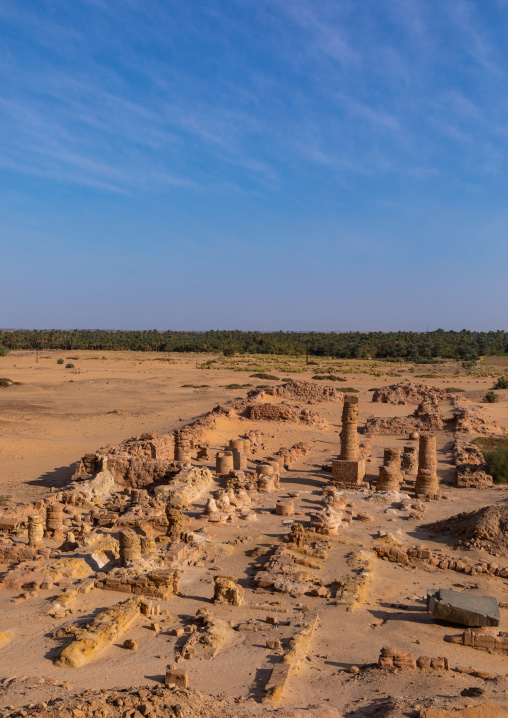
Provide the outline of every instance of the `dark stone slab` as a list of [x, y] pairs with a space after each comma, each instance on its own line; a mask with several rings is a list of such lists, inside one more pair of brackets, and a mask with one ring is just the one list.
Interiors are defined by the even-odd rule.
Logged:
[[427, 590], [427, 609], [435, 618], [471, 627], [500, 626], [500, 614], [496, 598], [489, 596], [481, 596], [445, 589]]

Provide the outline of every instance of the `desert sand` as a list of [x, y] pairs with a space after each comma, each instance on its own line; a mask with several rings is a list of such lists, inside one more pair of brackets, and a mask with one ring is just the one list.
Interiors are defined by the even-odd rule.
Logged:
[[[477, 568], [483, 562], [508, 568], [508, 555], [493, 556], [479, 546], [458, 547], [454, 536], [432, 532], [425, 524], [485, 506], [506, 504], [506, 487], [458, 488], [452, 450], [454, 435], [448, 427], [436, 431], [440, 500], [422, 500], [417, 512], [404, 508], [400, 496], [373, 492], [385, 448], [401, 448], [410, 442], [407, 435], [358, 435], [366, 458], [366, 481], [361, 490], [341, 490], [348, 521], [341, 522], [336, 533], [314, 535], [314, 543], [325, 545], [325, 554], [302, 564], [302, 572], [313, 575], [305, 590], [295, 595], [260, 586], [256, 579], [296, 522], [307, 528], [313, 514], [322, 510], [322, 491], [332, 477], [323, 467], [339, 455], [342, 402], [326, 401], [311, 402], [265, 395], [262, 402], [305, 407], [320, 414], [325, 427], [293, 421], [251, 420], [232, 409], [219, 415], [200, 443], [208, 449], [208, 458], [191, 457], [191, 466], [210, 469], [214, 482], [183, 511], [184, 528], [208, 537], [193, 560], [180, 562], [178, 595], [154, 599], [160, 617], [143, 615], [88, 664], [75, 668], [54, 662], [71, 638], [53, 636], [59, 629], [91, 621], [98, 611], [128, 599], [127, 595], [93, 585], [105, 580], [90, 559], [88, 576], [57, 579], [50, 587], [28, 585], [29, 571], [37, 565], [42, 573], [50, 558], [27, 561], [6, 560], [2, 566], [0, 630], [9, 637], [0, 651], [0, 715], [130, 715], [121, 704], [103, 704], [110, 692], [145, 686], [148, 692], [124, 704], [133, 711], [163, 686], [167, 665], [187, 671], [189, 689], [167, 688], [183, 715], [293, 715], [326, 716], [415, 715], [426, 707], [458, 709], [491, 701], [501, 715], [508, 715], [508, 656], [444, 641], [465, 629], [436, 621], [426, 608], [427, 589], [447, 588], [496, 597], [501, 605], [500, 631], [508, 631], [508, 579]], [[170, 435], [220, 404], [244, 399], [258, 385], [278, 387], [286, 377], [310, 382], [317, 369], [328, 367], [347, 381], [332, 383], [338, 393], [346, 386], [358, 390], [360, 432], [369, 417], [409, 417], [417, 405], [372, 403], [372, 390], [407, 380], [440, 389], [461, 388], [460, 399], [508, 431], [508, 391], [499, 391], [500, 402], [485, 405], [482, 398], [508, 366], [506, 358], [486, 359], [473, 374], [454, 362], [435, 366], [323, 360], [306, 367], [304, 359], [266, 359], [262, 367], [280, 381], [251, 378], [255, 371], [237, 371], [261, 359], [193, 355], [163, 356], [139, 352], [78, 352], [13, 352], [0, 360], [0, 375], [20, 383], [0, 389], [0, 491], [4, 513], [40, 513], [68, 488], [82, 457], [140, 435]], [[233, 512], [231, 520], [212, 522], [204, 512], [208, 499], [222, 483], [215, 475], [215, 454], [246, 432], [258, 432], [246, 469], [253, 471], [260, 460], [303, 441], [310, 448], [281, 473], [277, 489], [255, 494], [245, 515]], [[193, 625], [198, 609], [206, 609], [227, 627], [213, 659], [197, 654], [182, 658], [186, 635], [171, 635]], [[265, 702], [272, 669], [280, 662], [291, 639], [310, 622], [313, 628], [309, 643], [288, 678], [280, 700]], [[419, 546], [477, 567], [468, 573], [442, 568], [421, 559], [405, 564], [381, 559], [374, 548], [380, 545]], [[450, 669], [378, 668], [377, 661], [384, 645], [418, 656], [447, 657]], [[215, 575], [235, 576], [245, 593], [243, 604], [213, 603]], [[87, 557], [86, 544], [70, 547], [46, 535], [43, 546], [66, 557]], [[6, 545], [27, 545], [26, 521], [1, 540]], [[64, 530], [79, 533], [84, 508], [63, 514], [69, 520]], [[74, 590], [67, 612], [52, 612], [57, 595]], [[292, 494], [294, 510], [287, 516], [275, 514], [276, 502]], [[453, 394], [438, 404], [445, 420], [453, 416]], [[117, 541], [120, 527], [91, 528]], [[357, 590], [359, 559], [367, 561], [361, 590]], [[120, 482], [115, 491], [127, 501], [131, 488]], [[351, 595], [341, 600], [341, 582], [350, 580]], [[123, 648], [124, 638], [136, 641], [137, 651]], [[25, 584], [12, 578], [26, 570]], [[474, 675], [455, 670], [461, 666], [478, 672]], [[228, 389], [230, 383], [253, 386]], [[97, 701], [97, 713], [92, 713], [91, 702]], [[91, 698], [82, 692], [99, 691]]]

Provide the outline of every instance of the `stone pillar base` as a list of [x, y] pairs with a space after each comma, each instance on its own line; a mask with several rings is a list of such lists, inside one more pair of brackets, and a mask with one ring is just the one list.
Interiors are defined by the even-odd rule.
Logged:
[[363, 482], [365, 475], [365, 461], [361, 459], [357, 461], [351, 461], [338, 459], [332, 461], [332, 476], [331, 483], [341, 487], [353, 489], [358, 488], [368, 488], [367, 484]]

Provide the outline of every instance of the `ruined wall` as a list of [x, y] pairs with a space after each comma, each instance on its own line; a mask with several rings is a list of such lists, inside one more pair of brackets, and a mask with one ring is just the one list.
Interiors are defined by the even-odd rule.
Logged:
[[285, 404], [270, 404], [260, 403], [248, 406], [246, 410], [247, 417], [252, 420], [285, 421], [297, 422], [319, 428], [327, 428], [329, 423], [316, 412], [304, 407], [292, 406]]
[[375, 402], [404, 405], [409, 403], [418, 404], [427, 400], [432, 400], [436, 402], [450, 399], [450, 396], [445, 390], [439, 389], [422, 384], [414, 383], [408, 380], [405, 380], [389, 386], [376, 389], [372, 396], [372, 401]]
[[344, 393], [338, 390], [335, 387], [309, 382], [297, 380], [265, 389], [265, 393], [269, 395], [301, 400], [314, 401], [320, 402], [323, 401], [340, 402], [344, 400]]

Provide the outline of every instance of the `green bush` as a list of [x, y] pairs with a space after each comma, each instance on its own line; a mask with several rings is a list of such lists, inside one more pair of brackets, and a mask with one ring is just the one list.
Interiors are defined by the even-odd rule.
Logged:
[[493, 478], [496, 483], [503, 484], [508, 483], [508, 447], [504, 445], [501, 445], [493, 451], [484, 454], [487, 467], [487, 471]]
[[0, 378], [0, 387], [4, 388], [10, 386], [14, 384], [15, 383], [11, 380], [7, 378]]
[[279, 377], [267, 373], [261, 372], [258, 373], [250, 375], [250, 378], [255, 378], [267, 380], [280, 381]]
[[6, 347], [2, 345], [0, 345], [0, 356], [3, 357], [7, 356], [9, 353], [9, 349]]
[[245, 384], [241, 384], [233, 383], [231, 384], [225, 385], [224, 389], [225, 388], [231, 390], [235, 389], [240, 389], [245, 388], [252, 387], [252, 384], [249, 383]]
[[64, 360], [63, 358], [60, 358], [57, 360], [57, 364], [60, 365], [64, 364]]
[[333, 374], [317, 374], [312, 377], [312, 379], [317, 380], [322, 380], [335, 381], [344, 382], [347, 380], [346, 379]]
[[66, 369], [74, 369], [75, 367], [76, 366], [72, 363], [67, 363], [65, 366]]
[[186, 384], [182, 385], [182, 388], [209, 388], [210, 385], [203, 384], [199, 385], [193, 384]]
[[490, 392], [487, 392], [483, 400], [487, 403], [494, 403], [499, 401], [499, 395], [492, 391], [488, 391]]
[[264, 385], [256, 385], [255, 389], [263, 389], [270, 388], [270, 385], [262, 384]]
[[466, 390], [462, 388], [453, 387], [449, 387], [445, 389], [446, 393], [454, 393], [463, 392]]
[[359, 390], [356, 389], [351, 387], [347, 387], [345, 388], [341, 388], [341, 391], [345, 393], [359, 393]]
[[492, 388], [493, 389], [508, 389], [508, 377], [499, 377], [498, 379]]

